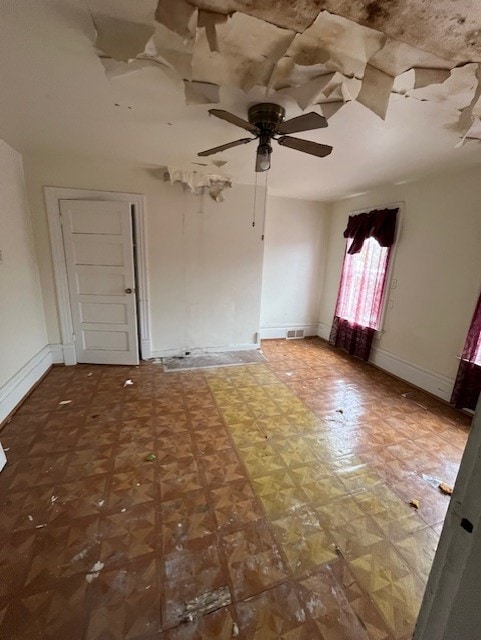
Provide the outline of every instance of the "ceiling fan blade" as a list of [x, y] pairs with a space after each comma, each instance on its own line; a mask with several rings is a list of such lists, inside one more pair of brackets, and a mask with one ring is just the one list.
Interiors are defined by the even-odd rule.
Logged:
[[314, 112], [310, 112], [280, 123], [277, 127], [277, 131], [282, 134], [289, 134], [304, 131], [327, 127], [328, 125], [326, 118]]
[[334, 148], [331, 146], [317, 143], [307, 140], [291, 137], [282, 137], [277, 140], [280, 145], [284, 146], [306, 153], [320, 157], [324, 157], [330, 154]]
[[246, 144], [256, 139], [257, 138], [244, 138], [226, 144], [215, 147], [199, 153], [197, 155], [202, 157], [212, 155], [243, 144]]
[[224, 110], [214, 109], [210, 109], [209, 114], [213, 115], [230, 123], [245, 129], [255, 134], [259, 134], [260, 132], [258, 128], [254, 125], [243, 119], [229, 112]]

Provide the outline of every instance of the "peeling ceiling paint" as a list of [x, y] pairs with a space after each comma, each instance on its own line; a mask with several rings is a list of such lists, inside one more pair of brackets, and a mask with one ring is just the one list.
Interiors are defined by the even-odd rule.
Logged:
[[[275, 149], [269, 180], [271, 191], [280, 195], [318, 199], [334, 198], [390, 181], [397, 182], [423, 173], [481, 161], [481, 120], [477, 28], [481, 24], [479, 4], [470, 0], [427, 2], [302, 1], [180, 0], [160, 3], [156, 0], [40, 0], [28, 7], [10, 0], [0, 7], [0, 70], [5, 91], [0, 92], [0, 136], [21, 150], [50, 150], [58, 153], [110, 158], [142, 167], [196, 167], [196, 152], [240, 137], [237, 129], [206, 114], [211, 103], [245, 118], [249, 105], [269, 99], [285, 106], [288, 119], [307, 109], [319, 112], [329, 118], [329, 128], [304, 134], [303, 138], [335, 146], [332, 155], [321, 160], [279, 147]], [[254, 183], [252, 146], [230, 149], [208, 161], [207, 174], [224, 162], [235, 182]]]
[[[186, 104], [212, 104], [220, 102], [220, 90], [240, 89], [247, 93], [256, 87], [265, 88], [266, 101], [275, 102], [281, 93], [294, 99], [302, 110], [318, 104], [329, 118], [354, 99], [385, 120], [393, 90], [415, 99], [435, 100], [440, 92], [419, 91], [436, 84], [450, 89], [440, 93], [445, 101], [452, 101], [453, 108], [462, 109], [457, 128], [463, 140], [475, 138], [478, 127], [474, 96], [468, 95], [467, 104], [460, 104], [459, 91], [466, 93], [466, 86], [457, 87], [454, 76], [455, 72], [468, 83], [471, 94], [479, 83], [479, 65], [462, 63], [423, 50], [389, 36], [380, 28], [374, 29], [342, 16], [319, 8], [319, 3], [304, 3], [298, 9], [297, 18], [304, 16], [308, 25], [302, 30], [304, 22], [286, 28], [286, 20], [279, 26], [278, 13], [283, 3], [273, 3], [269, 14], [267, 2], [258, 4], [254, 10], [249, 3], [182, 0], [158, 0], [153, 20], [146, 24], [93, 15], [97, 33], [96, 45], [109, 77], [113, 76], [112, 63], [131, 61], [137, 70], [140, 64], [155, 63], [184, 82]], [[376, 8], [372, 2], [364, 6], [364, 19], [359, 13], [358, 20], [364, 22], [385, 20], [399, 7], [394, 0]], [[412, 70], [411, 83], [395, 90], [396, 78]], [[129, 74], [129, 65], [115, 68], [115, 75]], [[335, 108], [322, 108], [323, 104], [337, 103]], [[337, 10], [342, 10], [344, 3], [336, 3]], [[314, 8], [318, 14], [313, 18]]]
[[381, 31], [393, 39], [398, 40], [443, 57], [452, 59], [457, 62], [472, 61], [481, 62], [481, 8], [478, 0], [304, 0], [293, 2], [289, 0], [190, 0], [191, 4], [203, 9], [227, 13], [237, 11], [241, 11], [285, 28], [301, 32], [311, 25], [321, 10], [325, 10], [371, 28]]

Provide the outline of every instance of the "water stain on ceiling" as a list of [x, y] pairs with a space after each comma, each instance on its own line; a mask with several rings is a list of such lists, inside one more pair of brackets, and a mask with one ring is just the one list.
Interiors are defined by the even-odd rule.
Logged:
[[152, 19], [144, 24], [93, 13], [97, 36], [96, 47], [110, 79], [154, 64], [184, 83], [186, 104], [214, 104], [220, 101], [220, 90], [241, 90], [247, 93], [256, 88], [264, 90], [265, 100], [276, 102], [289, 97], [303, 110], [316, 104], [329, 119], [349, 102], [356, 100], [382, 119], [386, 117], [392, 92], [419, 100], [450, 103], [460, 112], [456, 127], [462, 143], [469, 139], [479, 139], [480, 109], [481, 11], [474, 0], [464, 2], [415, 0], [376, 2], [335, 0], [271, 1], [255, 2], [244, 0], [158, 0]]

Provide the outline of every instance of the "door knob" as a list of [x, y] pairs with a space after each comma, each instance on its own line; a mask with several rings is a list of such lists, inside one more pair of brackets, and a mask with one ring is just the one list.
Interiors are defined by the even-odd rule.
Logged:
[[126, 288], [125, 291], [126, 294], [131, 294], [133, 292], [132, 288]]

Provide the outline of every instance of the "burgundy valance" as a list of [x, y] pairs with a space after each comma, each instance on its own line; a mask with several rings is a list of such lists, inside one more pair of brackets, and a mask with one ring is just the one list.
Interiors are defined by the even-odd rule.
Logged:
[[353, 239], [348, 251], [349, 254], [355, 254], [360, 252], [366, 239], [373, 237], [384, 247], [390, 247], [394, 242], [398, 208], [391, 209], [374, 210], [356, 215], [349, 216], [348, 224], [344, 233], [344, 237]]

